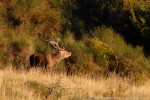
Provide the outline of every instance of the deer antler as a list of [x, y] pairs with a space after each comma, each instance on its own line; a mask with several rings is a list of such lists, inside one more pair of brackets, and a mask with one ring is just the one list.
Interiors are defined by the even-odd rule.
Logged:
[[66, 48], [67, 44], [63, 42], [60, 42], [63, 44], [61, 46], [63, 49]]
[[58, 43], [54, 41], [50, 41], [50, 42], [53, 46], [55, 48], [59, 50], [63, 50], [64, 49], [60, 48]]

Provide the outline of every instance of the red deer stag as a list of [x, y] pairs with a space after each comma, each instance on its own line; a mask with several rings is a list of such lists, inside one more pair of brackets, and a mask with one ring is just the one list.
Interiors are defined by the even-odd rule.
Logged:
[[59, 51], [55, 54], [44, 54], [38, 53], [36, 54], [32, 54], [29, 59], [30, 60], [30, 64], [31, 66], [35, 66], [35, 67], [41, 64], [45, 66], [46, 70], [48, 68], [50, 68], [56, 64], [57, 64], [62, 60], [71, 56], [72, 53], [68, 51], [66, 51], [66, 50], [59, 47], [58, 43], [54, 42], [55, 41], [50, 41], [50, 42], [54, 47], [54, 48], [58, 50]]

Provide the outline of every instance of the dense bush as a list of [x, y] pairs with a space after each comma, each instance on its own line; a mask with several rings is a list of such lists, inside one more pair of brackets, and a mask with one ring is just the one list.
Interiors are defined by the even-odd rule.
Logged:
[[93, 57], [93, 53], [89, 50], [89, 46], [88, 48], [86, 44], [86, 39], [85, 39], [82, 41], [76, 41], [72, 35], [73, 34], [70, 34], [66, 35], [64, 42], [67, 44], [68, 51], [69, 49], [72, 53], [72, 56], [68, 59], [66, 59], [66, 64], [67, 74], [77, 74], [81, 75], [85, 74], [93, 76], [98, 76], [102, 74], [103, 73], [102, 71], [103, 69], [95, 63]]
[[117, 62], [118, 60], [118, 65], [116, 69], [116, 73], [122, 74], [123, 76], [126, 75], [130, 74], [131, 75], [135, 77], [141, 74], [142, 70], [145, 69], [149, 70], [150, 66], [150, 64], [149, 59], [145, 58], [142, 47], [136, 46], [138, 47], [134, 47], [130, 45], [126, 44], [122, 37], [113, 31], [111, 28], [104, 27], [98, 28], [100, 27], [96, 28], [94, 32], [93, 31], [94, 36], [98, 38], [100, 40], [105, 43], [107, 43], [107, 45], [111, 46], [112, 50], [113, 50], [113, 54], [117, 55], [116, 56]]
[[42, 1], [38, 0], [31, 0], [33, 1], [28, 0], [24, 0], [18, 1], [11, 0], [3, 3], [2, 6], [1, 10], [3, 10], [3, 12], [1, 12], [1, 16], [3, 16], [3, 19], [8, 25], [9, 26], [13, 28], [19, 27], [20, 32], [21, 31], [28, 30], [33, 33], [34, 31], [37, 35], [37, 33], [48, 34], [52, 34], [57, 33], [61, 30], [61, 26], [62, 22], [61, 12], [57, 6], [55, 8], [56, 3], [53, 1], [51, 0], [49, 1], [47, 0]]
[[117, 66], [118, 61], [117, 63], [116, 58], [114, 54], [109, 45], [106, 44], [102, 42], [96, 38], [95, 39], [91, 39], [89, 42], [89, 46], [91, 51], [92, 51], [94, 55], [94, 59], [96, 63], [97, 63], [101, 66], [105, 67], [105, 69], [108, 69], [110, 71], [114, 71]]

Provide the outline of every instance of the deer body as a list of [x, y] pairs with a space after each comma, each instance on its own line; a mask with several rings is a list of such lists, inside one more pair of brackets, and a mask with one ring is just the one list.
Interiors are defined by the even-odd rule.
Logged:
[[[31, 66], [35, 66], [35, 67], [41, 64], [42, 64], [46, 67], [44, 68], [50, 68], [56, 64], [57, 64], [62, 60], [71, 56], [72, 53], [63, 49], [61, 49], [58, 47], [58, 51], [59, 50], [57, 53], [53, 54], [43, 54], [39, 53], [35, 54], [32, 54], [29, 59], [30, 60], [30, 64]], [[57, 46], [54, 46], [54, 47], [59, 46], [55, 44]]]

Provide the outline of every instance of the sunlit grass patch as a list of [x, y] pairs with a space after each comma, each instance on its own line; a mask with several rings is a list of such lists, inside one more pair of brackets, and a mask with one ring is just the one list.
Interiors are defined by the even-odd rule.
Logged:
[[34, 69], [29, 72], [25, 72], [19, 73], [12, 70], [4, 70], [6, 71], [1, 70], [0, 73], [0, 98], [5, 100], [6, 99], [11, 99], [15, 98], [17, 100], [21, 99], [26, 100], [31, 100], [38, 99], [36, 100], [49, 99], [86, 99], [86, 98], [90, 99], [94, 98], [95, 99], [105, 99], [110, 98], [110, 99], [114, 98], [127, 99], [146, 99], [150, 98], [149, 91], [150, 93], [150, 81], [148, 80], [144, 82], [146, 83], [139, 85], [135, 83], [126, 78], [122, 78], [118, 76], [112, 74], [111, 76], [106, 79], [102, 77], [100, 77], [96, 80], [88, 77], [86, 76], [77, 76], [75, 75], [71, 76], [67, 76], [63, 74], [53, 73], [43, 73], [42, 74], [40, 70], [34, 70]]

